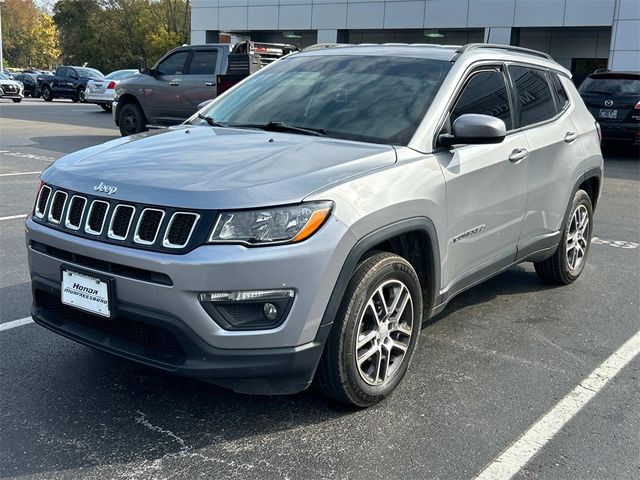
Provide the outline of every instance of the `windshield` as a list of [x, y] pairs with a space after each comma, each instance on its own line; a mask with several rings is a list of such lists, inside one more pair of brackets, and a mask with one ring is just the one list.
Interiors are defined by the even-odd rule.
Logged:
[[640, 95], [640, 79], [628, 78], [594, 77], [587, 77], [580, 87], [580, 92], [585, 93], [597, 93], [615, 95]]
[[275, 121], [286, 125], [320, 131], [331, 137], [385, 144], [406, 145], [418, 126], [450, 67], [449, 62], [426, 59], [379, 56], [327, 56], [289, 57], [256, 74], [245, 83], [202, 112], [219, 123], [232, 125], [240, 124], [265, 125]]
[[80, 77], [99, 78], [104, 78], [103, 74], [97, 70], [92, 68], [78, 68], [76, 67], [75, 69]]

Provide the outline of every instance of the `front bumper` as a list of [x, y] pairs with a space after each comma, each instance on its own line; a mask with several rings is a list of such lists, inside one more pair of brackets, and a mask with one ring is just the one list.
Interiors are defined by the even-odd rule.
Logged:
[[[34, 297], [32, 314], [36, 322], [64, 336], [99, 349], [183, 375], [201, 378], [240, 392], [257, 393], [292, 393], [306, 388], [313, 377], [330, 325], [321, 325], [325, 310], [344, 261], [356, 240], [342, 222], [333, 218], [310, 239], [299, 244], [257, 248], [234, 245], [210, 245], [199, 247], [184, 255], [173, 255], [105, 244], [70, 235], [35, 223], [29, 218], [26, 223], [29, 261]], [[212, 320], [197, 299], [198, 292], [284, 288], [295, 288], [296, 295], [288, 316], [280, 326], [269, 330], [226, 331]], [[60, 301], [60, 269], [62, 265], [114, 279], [113, 298], [114, 319], [106, 320], [62, 305]], [[109, 268], [105, 265], [124, 265], [136, 272], [153, 272], [171, 280], [171, 285], [133, 274], [126, 270]], [[43, 252], [40, 245], [46, 245], [50, 248]]]

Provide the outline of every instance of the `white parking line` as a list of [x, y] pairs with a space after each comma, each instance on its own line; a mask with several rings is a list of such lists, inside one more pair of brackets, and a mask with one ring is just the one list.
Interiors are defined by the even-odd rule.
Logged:
[[27, 317], [20, 319], [0, 324], [0, 331], [2, 331], [11, 329], [32, 323], [33, 323], [33, 319], [30, 317]]
[[26, 172], [10, 173], [0, 174], [0, 177], [16, 176], [25, 175], [31, 175], [43, 173], [40, 171], [33, 171], [31, 172]]
[[0, 217], [0, 221], [7, 220], [18, 219], [22, 218], [26, 218], [28, 214], [22, 214], [18, 215], [15, 215], [3, 217]]
[[522, 469], [564, 426], [568, 422], [613, 378], [632, 360], [640, 353], [640, 330], [627, 341], [598, 367], [584, 380], [532, 426], [509, 447], [484, 468], [475, 480], [509, 480]]

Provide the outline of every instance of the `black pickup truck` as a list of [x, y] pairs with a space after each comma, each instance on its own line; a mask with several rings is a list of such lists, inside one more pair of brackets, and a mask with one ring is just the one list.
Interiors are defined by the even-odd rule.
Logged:
[[49, 102], [56, 98], [65, 98], [73, 100], [75, 102], [84, 102], [86, 85], [89, 80], [99, 80], [104, 78], [104, 74], [94, 68], [71, 66], [61, 66], [56, 68], [54, 75], [38, 75], [36, 94], [41, 95], [44, 100]]

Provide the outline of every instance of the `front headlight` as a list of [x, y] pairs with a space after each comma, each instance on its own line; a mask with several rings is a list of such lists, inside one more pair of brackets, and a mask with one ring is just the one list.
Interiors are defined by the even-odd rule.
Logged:
[[216, 223], [209, 239], [210, 243], [239, 243], [254, 245], [294, 242], [299, 242], [309, 237], [319, 229], [328, 217], [333, 206], [333, 202], [327, 201], [320, 202], [310, 202], [297, 205], [268, 208], [258, 210], [221, 212], [218, 216]]

